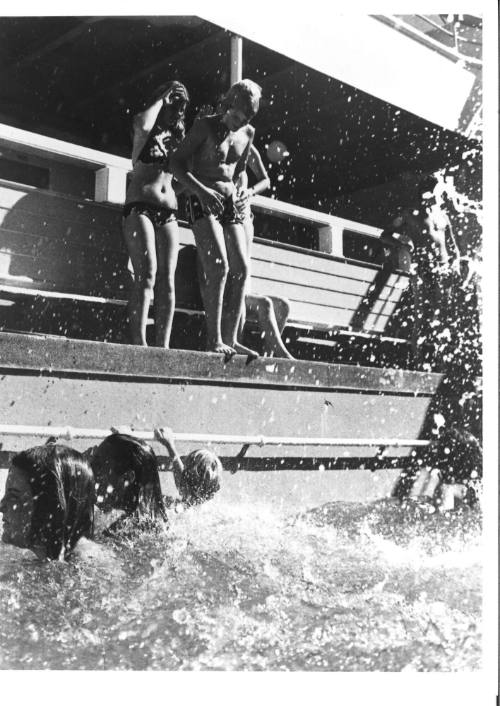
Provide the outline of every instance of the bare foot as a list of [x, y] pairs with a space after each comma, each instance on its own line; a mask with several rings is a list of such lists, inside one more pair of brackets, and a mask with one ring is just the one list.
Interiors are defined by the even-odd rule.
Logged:
[[236, 353], [248, 356], [253, 358], [257, 358], [259, 357], [259, 353], [251, 349], [236, 341], [236, 342], [233, 343], [233, 348], [235, 349]]
[[208, 344], [206, 350], [209, 352], [222, 353], [224, 356], [229, 357], [235, 355], [236, 351], [234, 348], [222, 342], [218, 343]]

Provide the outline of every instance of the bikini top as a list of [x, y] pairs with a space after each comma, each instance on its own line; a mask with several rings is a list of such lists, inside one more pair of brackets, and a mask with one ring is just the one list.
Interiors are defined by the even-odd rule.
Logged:
[[137, 160], [147, 164], [165, 164], [173, 150], [179, 145], [182, 140], [181, 131], [175, 128], [166, 128], [160, 125], [160, 121], [161, 111], [160, 111], [154, 125], [149, 134], [145, 144]]

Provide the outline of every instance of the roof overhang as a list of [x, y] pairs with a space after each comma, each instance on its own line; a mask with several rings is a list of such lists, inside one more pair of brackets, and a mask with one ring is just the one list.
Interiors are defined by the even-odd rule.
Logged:
[[337, 14], [328, 16], [320, 12], [306, 14], [302, 5], [288, 5], [285, 12], [278, 4], [269, 3], [265, 22], [250, 23], [246, 14], [217, 9], [214, 3], [209, 11], [203, 10], [203, 18], [232, 32], [287, 56], [314, 69], [366, 92], [449, 130], [458, 131], [461, 113], [470, 94], [475, 78], [473, 73], [463, 68], [461, 64], [413, 40], [369, 15]]

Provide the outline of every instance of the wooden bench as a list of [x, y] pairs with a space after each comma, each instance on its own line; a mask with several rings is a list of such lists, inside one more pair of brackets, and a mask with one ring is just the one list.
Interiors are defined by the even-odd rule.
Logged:
[[[4, 330], [18, 330], [97, 340], [125, 341], [125, 308], [131, 277], [121, 231], [121, 210], [118, 206], [82, 199], [0, 180], [0, 290]], [[407, 274], [387, 271], [380, 266], [273, 242], [256, 237], [252, 254], [252, 293], [284, 297], [290, 302], [290, 320], [286, 332], [291, 344], [305, 355], [312, 336], [317, 351], [325, 340], [330, 343], [348, 332], [351, 338], [359, 332], [380, 336], [394, 330], [394, 315], [407, 284]], [[172, 343], [174, 347], [201, 348], [203, 339], [200, 323], [201, 301], [196, 273], [196, 256], [192, 231], [181, 222], [179, 263], [176, 274], [177, 305]], [[332, 346], [323, 346], [319, 359], [330, 359]]]

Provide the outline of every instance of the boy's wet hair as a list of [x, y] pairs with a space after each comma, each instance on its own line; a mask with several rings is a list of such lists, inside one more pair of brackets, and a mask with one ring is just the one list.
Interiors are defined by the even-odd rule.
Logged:
[[222, 465], [220, 460], [216, 454], [206, 449], [200, 449], [192, 452], [187, 455], [184, 460], [184, 469], [181, 476], [179, 484], [179, 491], [183, 499], [189, 502], [198, 503], [212, 498], [215, 493], [220, 490], [220, 484], [222, 472]]
[[103, 442], [92, 452], [91, 464], [98, 486], [98, 495], [104, 495], [109, 485], [113, 485], [113, 481], [125, 477], [130, 478], [121, 495], [111, 493], [108, 504], [114, 508], [124, 510], [128, 516], [135, 513], [161, 517], [166, 518], [165, 508], [161, 491], [157, 457], [149, 444], [128, 434], [114, 433], [105, 438]]
[[94, 477], [89, 464], [82, 454], [67, 446], [52, 443], [22, 451], [13, 458], [12, 465], [24, 474], [30, 486], [34, 501], [34, 508], [29, 539], [34, 543], [41, 543], [45, 548], [48, 559], [59, 559], [63, 550], [65, 559], [82, 536], [92, 537], [94, 526], [94, 506], [95, 498]]
[[231, 87], [222, 100], [221, 105], [224, 110], [235, 108], [243, 111], [248, 116], [253, 116], [258, 112], [262, 91], [261, 87], [256, 83], [249, 79], [242, 79], [231, 86]]

